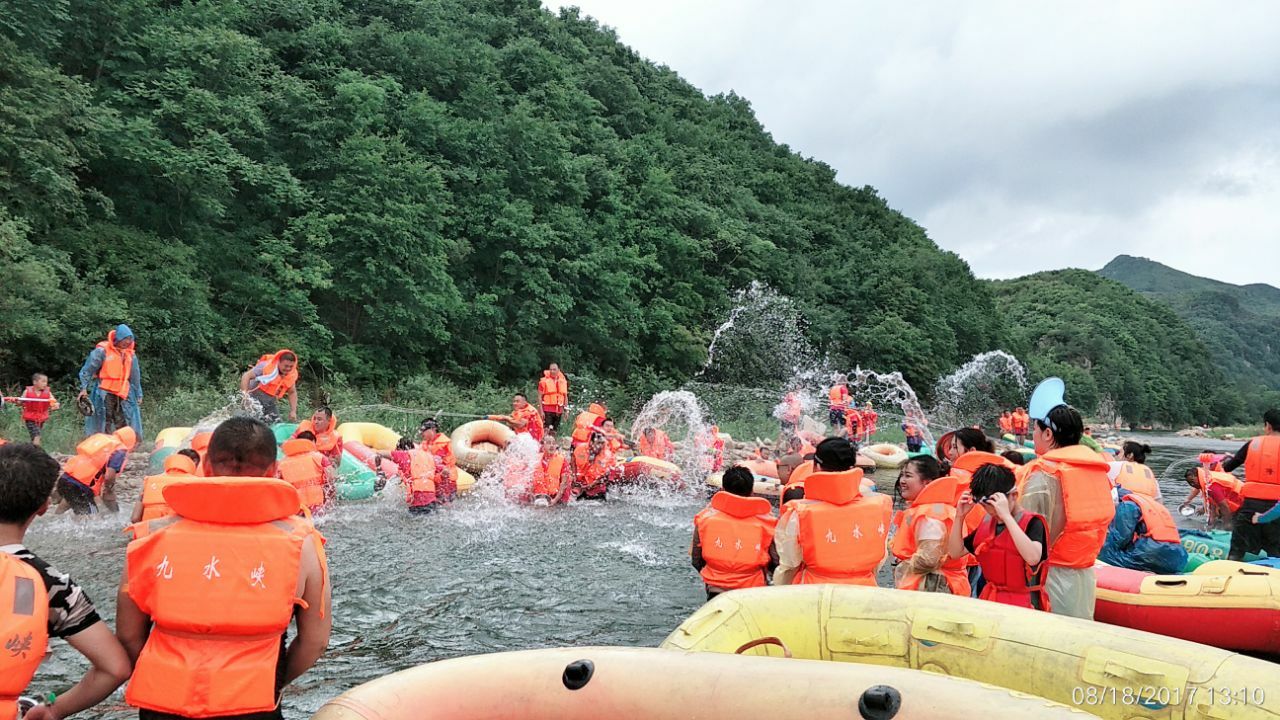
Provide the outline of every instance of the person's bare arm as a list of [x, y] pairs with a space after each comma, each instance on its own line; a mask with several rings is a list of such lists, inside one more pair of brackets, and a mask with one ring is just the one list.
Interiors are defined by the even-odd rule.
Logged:
[[151, 625], [150, 617], [139, 608], [128, 593], [127, 586], [127, 563], [117, 595], [116, 636], [127, 654], [129, 660], [135, 663], [148, 637]]
[[24, 717], [30, 720], [58, 720], [90, 708], [104, 700], [130, 677], [132, 664], [125, 650], [106, 624], [101, 620], [82, 631], [64, 639], [92, 664], [78, 684], [57, 697], [51, 705], [37, 706]]
[[965, 521], [968, 515], [975, 507], [971, 493], [966, 490], [958, 500], [956, 516], [947, 539], [947, 548], [949, 556], [957, 558], [964, 557], [968, 552], [964, 545], [965, 529]]
[[244, 393], [248, 393], [250, 384], [254, 376], [254, 368], [251, 368], [241, 375], [239, 386], [241, 391]]
[[288, 394], [290, 406], [290, 421], [297, 421], [297, 406], [298, 404], [296, 387], [289, 387]]
[[330, 609], [330, 589], [327, 580], [327, 572], [319, 555], [318, 538], [313, 535], [306, 540], [303, 548], [301, 574], [302, 578], [301, 597], [307, 606], [299, 609], [296, 617], [297, 635], [287, 649], [285, 682], [286, 686], [310, 669], [322, 655], [329, 642], [332, 625]]
[[130, 518], [130, 523], [137, 523], [142, 520], [143, 508], [143, 497], [145, 493], [145, 481], [144, 486], [139, 492], [137, 500], [133, 506]]

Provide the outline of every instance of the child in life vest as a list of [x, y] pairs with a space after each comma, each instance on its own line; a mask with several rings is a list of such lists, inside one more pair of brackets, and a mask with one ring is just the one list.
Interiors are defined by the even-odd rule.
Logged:
[[47, 421], [51, 411], [59, 409], [59, 403], [49, 390], [48, 377], [38, 372], [32, 379], [32, 385], [27, 387], [20, 397], [5, 397], [2, 402], [21, 405], [22, 419], [31, 438], [31, 442], [37, 446], [41, 446], [42, 442], [41, 436], [43, 427]]
[[[972, 478], [969, 491], [962, 494], [957, 505], [957, 520], [952, 527], [948, 540], [948, 551], [955, 557], [969, 551], [977, 557], [985, 583], [979, 598], [1017, 606], [1049, 611], [1050, 605], [1044, 586], [1049, 550], [1047, 525], [1043, 516], [1023, 510], [1018, 505], [1014, 473], [1006, 467], [990, 464], [978, 469]], [[964, 519], [975, 507], [981, 507], [986, 516], [974, 532], [964, 537]]]

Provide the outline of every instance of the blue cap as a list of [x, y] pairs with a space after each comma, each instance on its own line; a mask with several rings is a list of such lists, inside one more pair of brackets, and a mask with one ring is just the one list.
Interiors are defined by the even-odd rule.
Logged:
[[1050, 377], [1041, 382], [1032, 393], [1028, 405], [1028, 413], [1031, 419], [1046, 421], [1050, 411], [1059, 406], [1066, 405], [1065, 396], [1065, 382], [1059, 377]]
[[115, 339], [118, 341], [130, 338], [134, 338], [134, 333], [128, 325], [124, 324], [119, 324], [115, 329]]

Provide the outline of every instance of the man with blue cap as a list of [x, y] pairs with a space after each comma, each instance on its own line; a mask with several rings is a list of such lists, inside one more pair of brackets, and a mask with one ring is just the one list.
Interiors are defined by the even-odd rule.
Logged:
[[1046, 517], [1049, 534], [1049, 551], [1045, 587], [1053, 613], [1093, 619], [1096, 585], [1093, 566], [1103, 546], [1115, 511], [1108, 474], [1109, 464], [1099, 453], [1081, 444], [1084, 426], [1081, 414], [1065, 402], [1065, 384], [1060, 378], [1048, 378], [1037, 387], [1029, 402], [1030, 429], [1038, 458], [1025, 467], [1019, 497], [1023, 509]]
[[121, 324], [108, 333], [106, 340], [99, 342], [91, 352], [79, 372], [80, 401], [88, 400], [92, 406], [92, 414], [85, 419], [85, 436], [101, 433], [109, 434], [125, 426], [132, 427], [138, 438], [142, 436], [140, 405], [143, 396], [140, 367], [136, 354], [136, 339], [129, 325]]

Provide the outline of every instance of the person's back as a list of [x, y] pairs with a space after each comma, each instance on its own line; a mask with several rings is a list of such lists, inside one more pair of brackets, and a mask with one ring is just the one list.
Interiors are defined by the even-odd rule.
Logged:
[[58, 483], [60, 494], [76, 514], [89, 514], [97, 510], [95, 498], [101, 497], [106, 508], [114, 513], [118, 509], [114, 491], [115, 478], [125, 468], [129, 452], [136, 446], [137, 436], [131, 426], [125, 426], [110, 434], [99, 433], [91, 435], [80, 442], [76, 448], [76, 454], [66, 461]]
[[1185, 567], [1188, 557], [1171, 513], [1163, 505], [1146, 495], [1121, 488], [1115, 515], [1110, 526], [1107, 537], [1098, 559], [1110, 565], [1160, 574], [1178, 574]]
[[306, 432], [281, 444], [281, 449], [285, 456], [279, 463], [278, 471], [279, 477], [292, 485], [298, 492], [302, 506], [308, 508], [312, 513], [323, 509], [326, 503], [325, 456], [318, 450], [312, 433]]
[[694, 539], [690, 551], [694, 567], [699, 571], [705, 583], [708, 599], [723, 591], [767, 585], [768, 574], [776, 563], [771, 550], [777, 519], [768, 500], [752, 496], [754, 477], [748, 469], [737, 466], [725, 470], [722, 483], [724, 488], [713, 496], [709, 505], [694, 517]]
[[148, 521], [174, 514], [163, 497], [164, 489], [174, 482], [196, 476], [197, 464], [190, 456], [195, 451], [182, 449], [165, 459], [162, 474], [144, 478], [141, 498], [135, 509], [132, 522]]
[[[163, 493], [176, 515], [141, 526], [126, 552], [125, 580], [118, 598], [118, 633], [137, 665], [125, 699], [140, 709], [140, 718], [281, 718], [278, 702], [281, 688], [309, 669], [327, 646], [331, 623], [322, 539], [310, 522], [296, 515], [301, 500], [295, 487], [276, 477], [275, 442], [270, 429], [259, 421], [237, 416], [221, 424], [213, 435], [207, 457], [214, 476], [173, 483]], [[297, 637], [286, 648], [285, 635], [291, 620], [297, 620]]]

